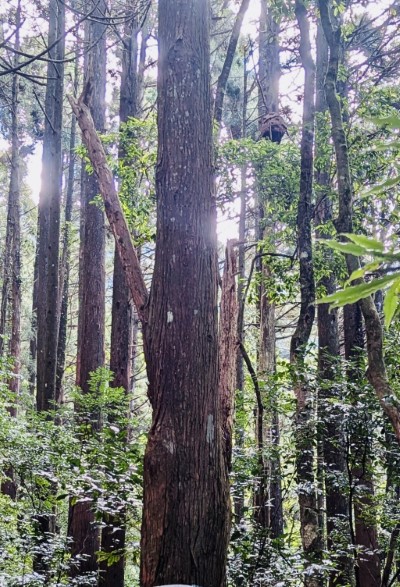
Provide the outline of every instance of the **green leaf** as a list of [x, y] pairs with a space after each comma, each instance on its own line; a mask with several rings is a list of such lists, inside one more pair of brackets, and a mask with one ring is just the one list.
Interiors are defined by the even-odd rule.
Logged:
[[364, 197], [375, 194], [379, 194], [383, 192], [388, 188], [394, 187], [400, 183], [400, 176], [395, 176], [397, 177], [391, 178], [380, 184], [372, 188], [363, 194], [363, 198]]
[[352, 273], [349, 278], [345, 283], [345, 286], [349, 285], [352, 281], [354, 281], [363, 277], [367, 272], [374, 271], [380, 266], [380, 262], [371, 262], [360, 268], [352, 272]]
[[375, 239], [362, 235], [357, 235], [349, 233], [343, 233], [347, 238], [356, 244], [363, 247], [368, 250], [383, 252], [384, 247], [383, 243]]
[[388, 328], [398, 307], [398, 293], [400, 286], [400, 278], [397, 278], [396, 280], [388, 290], [385, 296], [383, 309], [384, 313], [385, 321], [385, 327]]
[[364, 247], [356, 244], [350, 243], [345, 243], [339, 242], [335, 240], [331, 240], [321, 239], [319, 242], [333, 249], [341, 252], [346, 254], [350, 254], [356, 256], [361, 256], [367, 254], [368, 252]]
[[400, 129], [400, 116], [395, 114], [392, 115], [387, 117], [371, 117], [370, 119], [375, 125], [383, 127], [393, 129]]
[[400, 273], [397, 273], [389, 275], [377, 279], [373, 279], [371, 282], [358, 284], [344, 289], [327, 296], [315, 302], [319, 304], [324, 303], [330, 303], [332, 308], [341, 307], [348, 304], [352, 304], [357, 302], [361, 299], [365, 298], [391, 283], [396, 279], [400, 279]]

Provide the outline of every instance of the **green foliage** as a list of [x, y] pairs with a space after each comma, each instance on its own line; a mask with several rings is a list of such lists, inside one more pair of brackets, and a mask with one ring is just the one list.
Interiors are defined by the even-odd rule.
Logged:
[[[0, 388], [0, 474], [2, 483], [11, 473], [17, 489], [17, 499], [13, 500], [4, 495], [0, 496], [2, 516], [0, 523], [0, 581], [8, 585], [42, 585], [45, 578], [48, 585], [67, 584], [68, 559], [68, 506], [79, 501], [89, 501], [92, 505], [96, 522], [100, 527], [106, 514], [117, 518], [127, 511], [128, 530], [131, 537], [127, 560], [137, 560], [137, 545], [132, 547], [132, 541], [137, 540], [141, 506], [142, 480], [143, 426], [134, 415], [128, 416], [131, 399], [120, 389], [112, 388], [109, 384], [113, 376], [107, 369], [101, 368], [91, 375], [89, 394], [83, 395], [78, 389], [74, 393], [74, 403], [80, 407], [76, 415], [71, 404], [58, 411], [55, 420], [48, 419], [48, 415], [35, 413], [31, 396], [22, 396], [18, 401], [18, 418], [11, 417], [8, 410], [15, 399], [8, 393], [4, 381]], [[39, 516], [56, 514], [59, 527], [42, 545], [35, 526]], [[38, 554], [45, 557], [50, 569], [46, 577], [32, 571], [33, 561]]]
[[400, 260], [400, 252], [384, 251], [383, 243], [365, 236], [345, 233], [344, 236], [353, 241], [344, 243], [333, 240], [321, 240], [324, 245], [348, 255], [353, 255], [357, 257], [367, 256], [372, 257], [372, 261], [364, 265], [352, 273], [346, 284], [361, 280], [365, 275], [382, 267], [389, 262], [389, 273], [381, 277], [377, 277], [367, 282], [363, 281], [347, 287], [321, 299], [316, 303], [329, 303], [331, 308], [335, 308], [354, 303], [373, 294], [379, 290], [389, 288], [386, 295], [384, 304], [385, 326], [388, 328], [398, 308], [398, 295], [400, 288], [400, 272], [390, 270], [390, 264]]

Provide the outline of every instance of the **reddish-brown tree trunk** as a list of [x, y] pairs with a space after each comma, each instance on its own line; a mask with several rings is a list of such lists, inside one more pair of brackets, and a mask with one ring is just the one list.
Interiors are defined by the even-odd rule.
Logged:
[[[105, 244], [104, 215], [100, 208], [92, 203], [100, 189], [97, 176], [84, 171], [82, 186], [82, 204], [81, 208], [83, 216], [80, 267], [80, 297], [76, 381], [83, 393], [89, 393], [89, 375], [104, 364], [105, 276], [104, 258]], [[84, 81], [85, 98], [93, 118], [95, 127], [99, 132], [103, 132], [105, 124], [106, 51], [106, 26], [103, 16], [108, 12], [105, 0], [98, 2], [93, 1], [90, 5], [94, 11], [92, 20], [86, 23], [86, 41], [90, 50], [86, 58]], [[69, 535], [71, 539], [71, 557], [70, 576], [75, 577], [87, 575], [96, 576], [98, 569], [96, 553], [100, 548], [99, 531], [94, 519], [93, 505], [90, 501], [78, 502], [70, 506], [69, 519]], [[93, 428], [99, 427], [98, 414], [91, 414]], [[79, 404], [75, 407], [79, 411]]]
[[223, 455], [218, 390], [216, 213], [213, 192], [212, 163], [212, 134], [209, 59], [209, 4], [207, 0], [159, 0], [158, 153], [157, 176], [157, 233], [155, 266], [150, 302], [146, 347], [150, 399], [154, 412], [144, 462], [144, 504], [142, 530], [141, 583], [143, 587], [178, 583], [200, 585], [204, 587], [221, 587], [224, 583], [229, 521], [229, 504], [227, 471]]
[[[129, 394], [131, 383], [133, 328], [133, 309], [130, 291], [127, 282], [122, 262], [116, 248], [114, 256], [112, 311], [110, 356], [110, 369], [114, 375], [112, 385], [123, 389]], [[111, 565], [107, 559], [100, 564], [100, 585], [106, 587], [123, 587], [124, 583], [126, 528], [126, 512], [122, 511], [119, 515], [106, 515], [103, 519], [104, 523], [101, 538], [101, 546], [102, 552], [119, 554], [118, 560]], [[125, 123], [131, 117], [135, 116], [137, 111], [137, 55], [138, 51], [137, 38], [139, 30], [136, 17], [132, 16], [126, 23], [122, 43], [122, 65], [119, 114], [121, 123]], [[124, 157], [125, 151], [120, 147], [119, 156]]]
[[59, 320], [58, 310], [59, 290], [59, 251], [60, 229], [60, 208], [62, 180], [62, 155], [61, 142], [63, 99], [63, 79], [64, 71], [63, 62], [65, 47], [64, 33], [65, 25], [65, 5], [59, 0], [51, 0], [49, 8], [49, 46], [60, 40], [49, 53], [50, 60], [55, 58], [55, 62], [49, 61], [45, 105], [45, 128], [43, 145], [42, 184], [39, 199], [39, 226], [38, 287], [39, 292], [37, 308], [37, 410], [46, 411], [54, 408], [55, 396], [57, 352]]

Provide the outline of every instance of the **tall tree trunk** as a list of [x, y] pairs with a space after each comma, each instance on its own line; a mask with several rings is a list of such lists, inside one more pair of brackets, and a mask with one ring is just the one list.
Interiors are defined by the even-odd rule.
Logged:
[[223, 105], [227, 84], [235, 55], [244, 18], [245, 15], [249, 6], [250, 0], [241, 0], [238, 12], [235, 19], [230, 38], [226, 55], [221, 72], [218, 78], [214, 108], [214, 119], [218, 127], [221, 125], [223, 113]]
[[78, 101], [70, 100], [82, 131], [82, 135], [99, 182], [105, 208], [142, 326], [149, 383], [149, 396], [153, 409], [153, 422], [149, 435], [144, 464], [144, 509], [142, 527], [141, 586], [146, 587], [171, 583], [197, 584], [206, 587], [222, 587], [224, 583], [229, 526], [229, 485], [223, 449], [218, 380], [216, 213], [213, 195], [212, 160], [212, 136], [209, 61], [209, 4], [203, 0], [160, 0], [159, 5], [159, 33], [160, 49], [158, 107], [159, 148], [157, 172], [157, 228], [156, 255], [152, 291], [150, 299], [117, 195], [112, 175], [83, 97]]
[[[63, 380], [65, 367], [67, 336], [68, 304], [69, 291], [70, 269], [71, 229], [73, 202], [75, 180], [76, 160], [75, 150], [76, 144], [76, 119], [73, 115], [71, 124], [67, 181], [65, 200], [65, 211], [63, 237], [63, 247], [61, 259], [60, 280], [60, 297], [59, 301], [60, 307], [59, 313], [60, 317], [57, 354], [56, 385], [55, 393], [57, 406], [63, 402]], [[74, 77], [74, 92], [76, 95], [78, 84], [78, 73], [79, 61], [78, 54], [76, 51]]]
[[[339, 200], [339, 216], [335, 226], [339, 233], [351, 233], [353, 229], [353, 186], [349, 162], [349, 155], [340, 102], [337, 95], [337, 80], [340, 60], [341, 40], [341, 26], [333, 26], [330, 13], [330, 4], [328, 0], [320, 0], [319, 4], [322, 24], [329, 48], [329, 60], [325, 86], [326, 97], [331, 117], [332, 133], [336, 157]], [[359, 302], [359, 308], [364, 318], [367, 338], [368, 363], [369, 363], [368, 375], [383, 409], [393, 424], [397, 437], [400, 438], [400, 414], [397, 404], [392, 402], [393, 393], [388, 383], [382, 349], [383, 333], [378, 313], [371, 296]], [[373, 491], [370, 467], [366, 466], [366, 461], [359, 463], [359, 472], [363, 478], [361, 482], [367, 491], [362, 490], [355, 503], [355, 540], [362, 546], [356, 569], [357, 584], [361, 587], [381, 586], [380, 569], [380, 562], [375, 549], [377, 545], [375, 524], [367, 528], [366, 511], [370, 510], [371, 498]], [[352, 335], [351, 328], [355, 333], [357, 329], [357, 305], [346, 309], [348, 318], [347, 333], [346, 353], [354, 353], [355, 347], [351, 340]], [[358, 269], [359, 263], [355, 257], [347, 254], [346, 259], [349, 274]], [[370, 449], [365, 447], [365, 457]], [[356, 469], [355, 473], [360, 477]]]
[[[37, 278], [37, 389], [36, 397], [37, 411], [48, 412], [55, 408], [55, 394], [57, 351], [59, 320], [58, 311], [59, 287], [59, 248], [60, 226], [60, 205], [62, 185], [62, 153], [61, 138], [63, 114], [63, 90], [65, 41], [64, 37], [65, 23], [65, 4], [60, 0], [49, 0], [49, 23], [48, 46], [52, 48], [48, 53], [47, 83], [45, 101], [45, 121], [42, 163], [42, 181], [39, 199]], [[46, 510], [45, 499], [41, 503], [41, 509], [36, 516], [36, 535], [40, 553], [35, 558], [33, 564], [34, 571], [46, 575], [49, 571], [45, 553], [45, 544], [55, 530], [53, 513]]]
[[[78, 336], [78, 357], [76, 381], [83, 393], [88, 393], [90, 374], [100, 367], [104, 366], [105, 288], [105, 244], [104, 215], [98, 206], [93, 205], [92, 201], [100, 190], [96, 174], [90, 175], [84, 170], [82, 189], [82, 239], [80, 266], [80, 298]], [[105, 122], [106, 54], [106, 24], [103, 17], [107, 14], [107, 3], [103, 0], [99, 2], [93, 0], [90, 5], [93, 11], [93, 19], [87, 22], [85, 35], [89, 51], [85, 65], [84, 84], [84, 94], [94, 121], [95, 128], [100, 132], [104, 132]], [[99, 530], [95, 523], [92, 502], [78, 502], [70, 506], [69, 519], [69, 534], [71, 538], [71, 547], [72, 563], [70, 569], [70, 577], [96, 575], [98, 571], [96, 552], [100, 549]], [[98, 414], [92, 414], [94, 428], [99, 427]]]
[[[114, 261], [110, 361], [110, 369], [114, 374], [112, 385], [123, 389], [129, 394], [131, 383], [133, 329], [134, 325], [133, 308], [123, 265], [116, 248], [114, 255]], [[122, 44], [122, 66], [119, 113], [121, 123], [125, 123], [131, 117], [136, 116], [138, 95], [137, 80], [137, 68], [138, 46], [137, 39], [139, 31], [136, 18], [132, 18], [126, 22]], [[124, 511], [119, 515], [105, 515], [101, 539], [101, 548], [104, 553], [116, 553], [120, 556], [117, 561], [112, 564], [107, 560], [100, 564], [100, 584], [105, 587], [123, 587], [124, 581], [126, 526], [126, 512]], [[118, 156], [123, 158], [126, 154], [121, 147]]]
[[216, 223], [212, 171], [212, 137], [209, 59], [209, 4], [207, 0], [159, 0], [158, 154], [157, 175], [157, 233], [155, 265], [149, 312], [149, 328], [145, 328], [150, 399], [153, 410], [153, 423], [149, 434], [144, 463], [144, 505], [142, 529], [141, 584], [145, 587], [169, 584], [196, 584], [205, 587], [222, 587], [225, 579], [226, 552], [229, 529], [229, 496], [227, 472], [222, 449], [220, 403], [218, 395], [217, 286]]
[[[343, 425], [343, 416], [335, 383], [340, 353], [337, 310], [329, 311], [328, 304], [319, 304], [318, 309], [318, 340], [319, 416], [322, 423], [322, 436], [324, 479], [326, 498], [326, 529], [328, 550], [335, 555], [339, 549], [343, 554], [351, 543], [349, 512], [349, 501], [347, 495], [348, 478], [346, 464], [346, 440]], [[329, 195], [331, 184], [329, 169], [324, 161], [325, 140], [324, 131], [325, 122], [323, 117], [327, 110], [324, 87], [328, 58], [328, 48], [320, 22], [318, 24], [317, 35], [316, 87], [316, 107], [318, 126], [316, 140], [316, 181], [317, 201], [315, 215], [315, 223], [320, 227], [317, 231], [317, 238], [330, 238], [329, 232], [323, 226], [332, 221], [332, 205]], [[335, 556], [337, 561], [336, 568], [329, 576], [329, 587], [344, 586], [354, 583], [353, 559], [345, 555]], [[336, 282], [334, 272], [320, 278], [319, 286], [328, 294], [336, 292]], [[332, 266], [333, 254], [325, 247], [322, 251], [327, 266]]]
[[297, 475], [300, 512], [300, 529], [306, 568], [304, 578], [304, 582], [307, 587], [316, 587], [323, 584], [323, 579], [318, 570], [312, 566], [322, 562], [322, 538], [320, 534], [317, 503], [316, 482], [314, 475], [314, 440], [315, 436], [313, 421], [314, 410], [312, 394], [307, 379], [305, 361], [305, 347], [308, 343], [315, 316], [315, 289], [311, 234], [313, 175], [313, 156], [315, 113], [315, 66], [312, 55], [307, 10], [302, 0], [296, 0], [295, 11], [300, 31], [300, 56], [305, 75], [301, 148], [301, 162], [300, 193], [297, 218], [301, 300], [300, 313], [297, 326], [292, 338], [290, 352], [296, 398], [296, 429]]
[[[9, 389], [14, 395], [14, 403], [9, 409], [10, 414], [15, 417], [17, 413], [17, 400], [20, 384], [20, 357], [21, 287], [20, 236], [20, 190], [21, 186], [20, 167], [18, 110], [18, 76], [15, 72], [12, 81], [11, 108], [11, 154], [10, 177], [7, 207], [7, 220], [2, 293], [0, 321], [0, 355], [3, 354], [6, 330], [7, 303], [9, 295], [11, 299], [10, 309], [11, 329], [9, 341], [9, 354], [13, 361], [12, 373], [8, 380]], [[6, 478], [1, 485], [1, 492], [15, 500], [17, 489], [12, 468], [5, 472]], [[19, 0], [16, 8], [15, 23], [16, 30], [14, 48], [16, 52], [14, 63], [18, 65], [18, 53], [20, 46], [21, 4]]]
[[[238, 266], [237, 302], [238, 306], [237, 310], [238, 314], [237, 321], [237, 341], [245, 342], [244, 318], [245, 304], [245, 285], [244, 287], [246, 265], [245, 252], [246, 226], [247, 198], [247, 164], [241, 166], [240, 175], [240, 202], [239, 225]], [[245, 386], [243, 357], [239, 346], [236, 352], [236, 397], [235, 410], [236, 414], [244, 412], [244, 390]], [[243, 94], [242, 117], [242, 138], [246, 137], [248, 91], [247, 55], [245, 53], [243, 61]], [[243, 517], [244, 511], [244, 489], [241, 483], [233, 496], [235, 520], [238, 524]], [[236, 418], [235, 433], [235, 445], [239, 451], [244, 448], [244, 427], [242, 422]]]
[[62, 174], [62, 156], [61, 141], [63, 98], [64, 55], [65, 47], [64, 33], [65, 25], [65, 6], [61, 0], [51, 0], [49, 7], [50, 20], [48, 45], [52, 46], [56, 40], [61, 39], [49, 53], [49, 58], [56, 61], [49, 61], [45, 103], [45, 126], [43, 146], [42, 173], [42, 184], [39, 199], [39, 244], [38, 267], [38, 288], [39, 292], [37, 310], [37, 410], [46, 411], [54, 408], [55, 396], [57, 351], [59, 320], [58, 311], [59, 287], [59, 248], [60, 226], [60, 209]]
[[[271, 455], [260, 473], [260, 482], [255, 494], [256, 508], [256, 521], [264, 528], [269, 528], [272, 537], [276, 538], [283, 533], [283, 519], [279, 448], [279, 419], [277, 410], [273, 399], [267, 403], [272, 406], [272, 410], [265, 410], [266, 421], [263, 425], [265, 441], [271, 445]], [[280, 62], [279, 53], [279, 32], [280, 26], [266, 2], [262, 1], [261, 6], [259, 42], [259, 82], [258, 113], [260, 123], [265, 114], [279, 111], [279, 101]], [[260, 330], [259, 347], [259, 362], [258, 366], [259, 378], [264, 381], [263, 388], [267, 386], [266, 379], [274, 374], [276, 366], [275, 305], [269, 300], [268, 289], [268, 283], [271, 276], [270, 268], [264, 258], [260, 257], [258, 264], [258, 269], [261, 274], [259, 313]], [[274, 228], [264, 216], [264, 202], [259, 202], [258, 237], [260, 241], [272, 239]]]

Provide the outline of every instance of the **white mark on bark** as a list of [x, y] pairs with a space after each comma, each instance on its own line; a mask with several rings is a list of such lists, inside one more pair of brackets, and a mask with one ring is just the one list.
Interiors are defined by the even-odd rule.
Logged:
[[164, 444], [168, 451], [172, 454], [174, 453], [174, 445], [172, 441], [165, 441]]
[[197, 309], [194, 310], [194, 315], [197, 315], [199, 312], [199, 310]]
[[175, 222], [175, 218], [173, 217], [172, 216], [170, 220], [172, 220], [170, 221], [174, 223]]
[[308, 257], [308, 253], [304, 251], [304, 252], [301, 253], [300, 256], [301, 259], [307, 259]]
[[213, 444], [214, 440], [214, 429], [215, 431], [213, 415], [209, 414], [207, 420], [207, 424], [206, 439], [209, 444]]
[[173, 313], [172, 311], [168, 311], [167, 314], [167, 323], [172, 323], [173, 321]]

